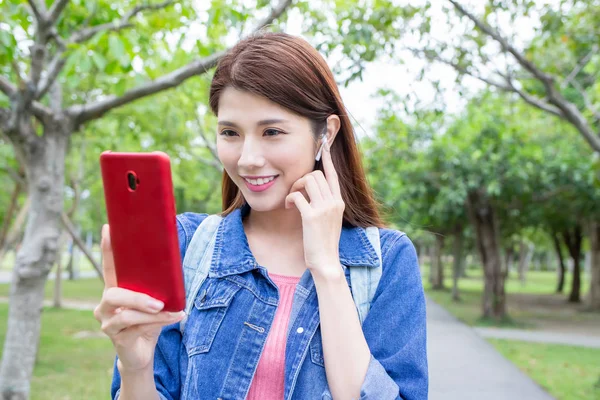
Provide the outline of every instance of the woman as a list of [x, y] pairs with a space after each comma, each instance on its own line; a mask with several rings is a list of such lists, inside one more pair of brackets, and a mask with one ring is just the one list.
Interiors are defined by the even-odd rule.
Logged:
[[[218, 118], [216, 147], [223, 166], [223, 210], [208, 276], [187, 318], [185, 332], [181, 334], [179, 323], [185, 314], [161, 312], [162, 304], [148, 296], [115, 287], [108, 226], [103, 228], [103, 248], [108, 288], [94, 314], [112, 341], [117, 353], [111, 396], [122, 400], [143, 399], [427, 399], [428, 383], [426, 349], [425, 302], [416, 254], [411, 241], [401, 232], [384, 228], [363, 171], [352, 128], [331, 71], [319, 53], [304, 40], [282, 33], [265, 33], [241, 41], [222, 58], [217, 67], [210, 90], [210, 107]], [[354, 266], [379, 266], [376, 250], [366, 239], [364, 228], [371, 226], [379, 227], [383, 273], [362, 328], [353, 299], [348, 270]], [[184, 213], [177, 218], [182, 259], [194, 233], [207, 214]], [[319, 147], [322, 159], [315, 162]]]

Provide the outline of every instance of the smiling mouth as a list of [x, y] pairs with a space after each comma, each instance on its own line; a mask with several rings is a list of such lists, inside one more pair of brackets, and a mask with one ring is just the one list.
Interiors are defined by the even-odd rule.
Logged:
[[272, 186], [275, 182], [278, 177], [278, 175], [267, 178], [253, 179], [242, 178], [249, 189], [254, 192], [260, 192], [265, 190]]

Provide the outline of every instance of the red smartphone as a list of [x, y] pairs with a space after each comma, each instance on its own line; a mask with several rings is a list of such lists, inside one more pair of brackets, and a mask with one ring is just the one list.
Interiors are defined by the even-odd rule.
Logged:
[[176, 212], [169, 156], [162, 152], [136, 153], [124, 153], [105, 151], [100, 155], [100, 161], [107, 213], [113, 250], [117, 283], [119, 287], [147, 294], [165, 303], [163, 311], [179, 311], [185, 309], [185, 293], [176, 223]]

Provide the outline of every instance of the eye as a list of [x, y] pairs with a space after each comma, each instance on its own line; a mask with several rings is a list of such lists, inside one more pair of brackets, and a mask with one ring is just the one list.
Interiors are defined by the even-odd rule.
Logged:
[[221, 137], [222, 136], [228, 137], [232, 137], [236, 135], [238, 134], [234, 131], [227, 129], [225, 129], [220, 132]]
[[281, 131], [276, 129], [268, 129], [264, 132], [266, 136], [277, 136], [279, 134], [283, 134], [285, 133]]

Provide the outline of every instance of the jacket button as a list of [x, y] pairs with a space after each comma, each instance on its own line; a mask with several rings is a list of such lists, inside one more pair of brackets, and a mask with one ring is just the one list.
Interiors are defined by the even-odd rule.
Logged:
[[304, 332], [304, 328], [303, 327], [299, 327], [297, 330], [297, 334], [298, 333], [300, 334]]

